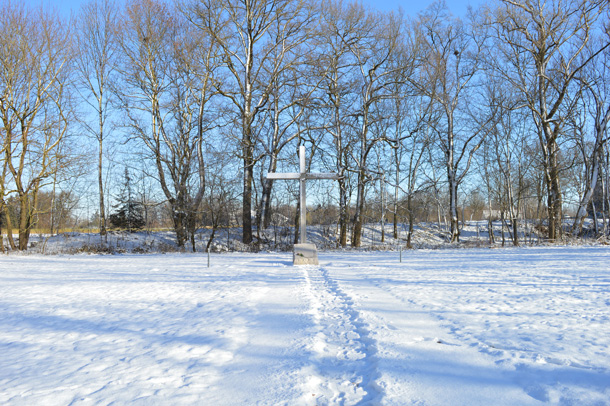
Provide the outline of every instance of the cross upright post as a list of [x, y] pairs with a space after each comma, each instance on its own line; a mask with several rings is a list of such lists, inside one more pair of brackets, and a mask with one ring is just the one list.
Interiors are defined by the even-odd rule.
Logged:
[[304, 145], [299, 147], [299, 159], [300, 177], [299, 181], [300, 203], [300, 243], [303, 244], [307, 243], [306, 228], [306, 179], [304, 175], [306, 174], [305, 149]]
[[306, 179], [339, 179], [338, 174], [326, 173], [306, 173], [305, 147], [300, 145], [299, 152], [299, 173], [267, 173], [267, 179], [287, 180], [292, 179], [299, 180], [299, 193], [300, 211], [299, 215], [300, 227], [300, 244], [295, 245], [294, 250], [294, 265], [307, 264], [318, 265], [317, 256], [317, 251], [314, 244], [307, 244], [306, 227]]

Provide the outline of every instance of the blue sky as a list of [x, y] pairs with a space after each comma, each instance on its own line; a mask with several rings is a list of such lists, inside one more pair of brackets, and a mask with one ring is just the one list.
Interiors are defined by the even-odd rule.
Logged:
[[[400, 7], [404, 10], [405, 14], [413, 16], [435, 1], [433, 0], [363, 0], [362, 2], [380, 10], [387, 11], [396, 10]], [[470, 5], [475, 6], [481, 3], [483, 0], [445, 0], [452, 13], [461, 17], [466, 16], [467, 7]]]
[[[397, 10], [400, 6], [404, 10], [405, 14], [413, 16], [433, 2], [435, 0], [362, 0], [362, 2], [380, 10], [384, 11]], [[37, 5], [41, 3], [51, 5], [58, 8], [62, 14], [69, 15], [71, 10], [77, 11], [81, 5], [88, 0], [25, 0], [25, 2], [33, 5]], [[482, 2], [482, 0], [446, 0], [450, 9], [454, 14], [462, 17], [465, 16], [468, 5], [476, 6]]]

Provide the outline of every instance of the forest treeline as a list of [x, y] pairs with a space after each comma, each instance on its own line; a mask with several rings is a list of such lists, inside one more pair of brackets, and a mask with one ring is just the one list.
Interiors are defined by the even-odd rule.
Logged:
[[560, 241], [567, 235], [582, 235], [586, 217], [595, 217], [593, 236], [609, 235], [610, 151], [607, 140], [610, 115], [610, 7], [607, 0], [492, 0], [458, 19], [443, 2], [437, 2], [414, 16], [379, 11], [356, 2], [329, 0], [128, 0], [121, 4], [108, 0], [93, 0], [67, 18], [47, 6], [31, 7], [8, 1], [0, 5], [0, 225], [9, 250], [26, 250], [32, 229], [60, 230], [69, 221], [94, 222], [102, 240], [113, 224], [168, 224], [175, 232], [178, 247], [187, 248], [199, 227], [241, 226], [243, 244], [257, 244], [259, 231], [278, 221], [294, 222], [296, 184], [266, 179], [267, 172], [295, 171], [298, 146], [306, 146], [309, 170], [340, 174], [339, 180], [320, 182], [315, 192], [317, 221], [336, 223], [339, 246], [360, 247], [363, 223], [372, 221], [393, 222], [395, 239], [399, 222], [412, 224], [433, 219], [446, 225], [448, 241], [458, 242], [465, 209], [488, 219], [500, 215], [511, 227], [515, 245], [524, 219], [534, 219], [549, 241]]

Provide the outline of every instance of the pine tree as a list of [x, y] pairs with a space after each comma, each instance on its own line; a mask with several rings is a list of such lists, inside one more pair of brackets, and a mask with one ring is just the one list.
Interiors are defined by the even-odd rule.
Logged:
[[144, 208], [143, 204], [135, 199], [132, 194], [131, 185], [131, 178], [127, 168], [125, 168], [125, 178], [122, 190], [120, 195], [116, 197], [118, 204], [114, 205], [113, 207], [116, 211], [108, 217], [112, 227], [132, 232], [140, 230], [145, 226], [144, 215]]

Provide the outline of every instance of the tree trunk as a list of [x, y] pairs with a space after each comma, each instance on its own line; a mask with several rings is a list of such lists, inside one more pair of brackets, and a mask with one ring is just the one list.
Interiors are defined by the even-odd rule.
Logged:
[[242, 240], [243, 244], [251, 244], [253, 240], [251, 211], [252, 209], [252, 189], [253, 173], [252, 152], [250, 146], [246, 146], [246, 156], [244, 159], [243, 192], [242, 209], [242, 225], [243, 229]]
[[518, 229], [518, 219], [514, 217], [511, 219], [512, 223], [512, 227], [513, 231], [512, 235], [513, 239], [513, 245], [515, 246], [519, 246]]
[[6, 225], [7, 234], [7, 238], [9, 242], [10, 249], [14, 251], [15, 250], [17, 249], [13, 236], [13, 231], [12, 222], [8, 206], [5, 206], [4, 209]]
[[593, 212], [594, 226], [594, 231], [596, 236], [600, 235], [599, 234], [598, 220], [596, 207], [594, 202], [591, 202]]
[[50, 213], [50, 227], [49, 233], [51, 236], [54, 235], [55, 231], [55, 216], [56, 194], [56, 179], [54, 176], [54, 179], [52, 191], [52, 195]]
[[585, 192], [579, 206], [572, 229], [572, 235], [582, 234], [582, 230], [584, 219], [587, 215], [587, 208], [591, 202], [594, 192], [596, 188], [600, 169], [600, 160], [604, 143], [603, 137], [607, 126], [610, 121], [610, 106], [602, 116], [602, 111], [599, 101], [597, 104], [597, 113], [595, 129], [596, 135], [596, 139], [590, 159], [591, 163], [591, 168], [586, 175], [587, 176], [586, 183]]
[[101, 98], [99, 100], [98, 113], [99, 111], [99, 130], [100, 132], [98, 138], [99, 145], [98, 158], [98, 176], [99, 198], [99, 231], [102, 241], [106, 239], [107, 240], [106, 220], [105, 215], [104, 192], [103, 185], [103, 170], [102, 172], [103, 164], [103, 106]]
[[385, 211], [384, 190], [384, 179], [383, 176], [380, 182], [381, 202], [381, 220], [380, 218], [381, 226], [381, 243], [385, 242]]
[[300, 229], [300, 199], [297, 199], [297, 202], [296, 211], [294, 223], [295, 223], [295, 230], [293, 244], [297, 244], [299, 243]]
[[345, 156], [346, 152], [343, 148], [341, 127], [340, 125], [341, 115], [338, 107], [335, 105], [334, 115], [334, 119], [337, 124], [337, 134], [335, 137], [335, 145], [337, 152], [337, 172], [339, 173], [340, 177], [338, 181], [339, 187], [339, 245], [344, 248], [347, 246], [347, 240], [349, 217], [349, 200], [348, 195], [346, 174], [347, 164], [347, 160]]
[[455, 173], [453, 169], [449, 167], [448, 171], [449, 189], [450, 232], [451, 234], [450, 243], [459, 242], [459, 234], [460, 236], [457, 202], [457, 181], [455, 177]]
[[549, 226], [548, 233], [548, 237], [551, 242], [556, 242], [562, 238], [562, 199], [559, 175], [559, 169], [557, 159], [558, 148], [555, 142], [549, 145], [549, 167], [547, 171], [548, 176], [546, 177], [547, 185], [547, 192], [548, 220]]
[[[99, 198], [100, 199], [99, 204], [99, 226], [100, 228], [99, 233], [103, 240], [107, 234], [106, 226], [105, 207], [103, 186], [102, 173], [102, 153], [100, 148], [100, 159], [98, 170]], [[101, 141], [100, 143], [100, 147], [101, 149]]]
[[601, 177], [602, 193], [602, 202], [603, 224], [603, 234], [607, 236], [608, 226], [608, 204], [610, 201], [608, 198], [608, 187], [605, 176], [608, 176], [608, 172], [610, 169], [608, 163], [606, 163], [606, 175]]
[[410, 192], [407, 198], [407, 207], [409, 223], [409, 226], [407, 238], [407, 243], [406, 245], [408, 249], [412, 249], [412, 238], [414, 227], [414, 217], [412, 205], [412, 195]]
[[396, 165], [395, 172], [394, 200], [393, 205], [394, 212], [393, 213], [393, 237], [395, 240], [398, 239], [398, 198], [399, 194], [400, 174], [400, 168], [398, 148], [395, 148], [394, 152], [395, 156]]
[[[257, 227], [263, 227], [263, 229], [267, 229], [271, 222], [271, 196], [273, 185], [273, 180], [265, 178], [262, 182], [262, 193], [261, 198], [260, 207], [258, 211], [257, 222]], [[272, 173], [276, 172], [277, 166], [277, 155], [272, 151], [271, 161], [269, 167], [268, 172]]]
[[354, 226], [352, 232], [352, 236], [351, 247], [361, 247], [361, 238], [363, 222], [364, 196], [364, 185], [365, 179], [364, 170], [360, 169], [358, 177], [358, 185], [357, 198], [356, 211], [354, 217]]
[[210, 247], [213, 240], [215, 236], [216, 231], [218, 227], [218, 226], [215, 221], [212, 227], [212, 231], [207, 243], [206, 248], [206, 252], [209, 252]]
[[263, 182], [261, 201], [260, 205], [261, 207], [261, 218], [257, 222], [257, 226], [266, 229], [268, 228], [271, 222], [271, 196], [273, 184], [272, 180], [266, 179]]
[[341, 247], [347, 247], [347, 228], [349, 220], [348, 205], [348, 200], [346, 182], [344, 178], [340, 178], [338, 182], [339, 182], [339, 189], [340, 197], [339, 201], [340, 205], [339, 210], [340, 210], [339, 217], [339, 243]]
[[503, 209], [501, 212], [501, 233], [502, 242], [501, 244], [503, 248], [505, 245], [505, 213]]
[[185, 245], [188, 238], [186, 227], [186, 215], [177, 207], [172, 207], [174, 228], [176, 233], [177, 244], [178, 248], [183, 249]]
[[394, 212], [393, 215], [393, 237], [395, 240], [398, 239], [398, 216], [396, 212]]
[[19, 232], [19, 250], [27, 250], [32, 226], [33, 226], [33, 212], [37, 206], [38, 200], [39, 183], [35, 181], [32, 187], [30, 193], [25, 193], [20, 196], [20, 207]]

